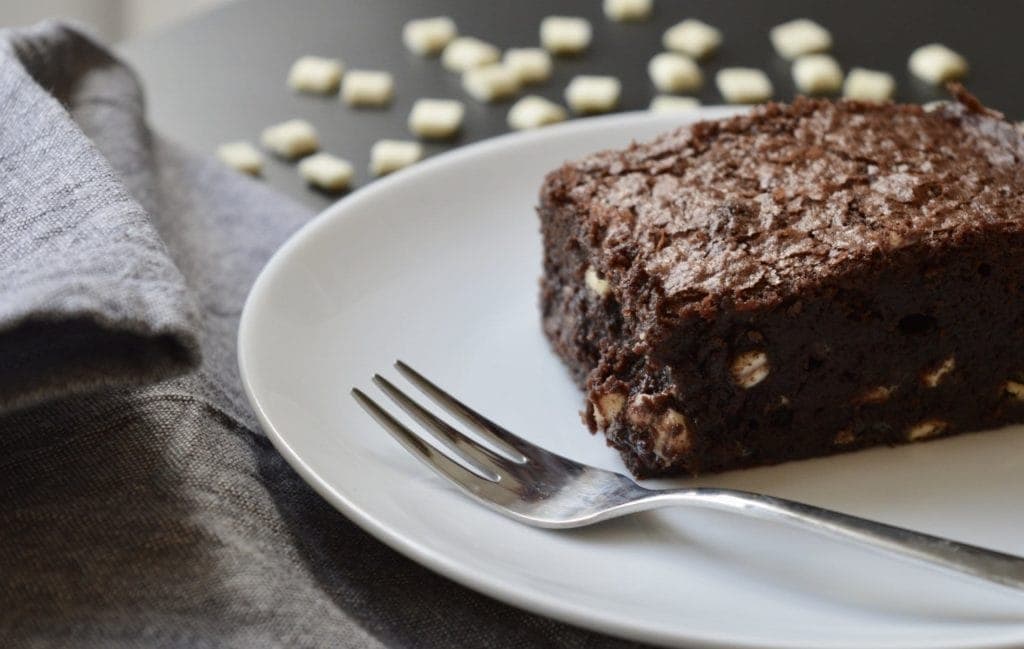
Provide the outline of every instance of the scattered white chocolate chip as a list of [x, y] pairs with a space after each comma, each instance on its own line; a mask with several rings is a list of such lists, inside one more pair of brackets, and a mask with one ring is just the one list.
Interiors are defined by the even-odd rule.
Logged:
[[731, 373], [734, 383], [745, 389], [752, 388], [764, 380], [769, 374], [770, 368], [766, 354], [761, 351], [747, 351], [737, 356], [734, 360], [731, 367]]
[[703, 76], [700, 69], [693, 59], [685, 55], [672, 52], [663, 52], [654, 56], [648, 63], [648, 73], [652, 82], [659, 91], [667, 93], [679, 93], [699, 89], [703, 83]]
[[793, 59], [806, 54], [825, 52], [831, 48], [832, 40], [830, 33], [822, 26], [808, 19], [797, 19], [776, 26], [770, 30], [770, 39], [777, 53], [784, 58]]
[[442, 55], [442, 65], [450, 71], [461, 73], [473, 68], [496, 62], [500, 59], [500, 51], [493, 45], [474, 37], [463, 36], [453, 39], [444, 49]]
[[839, 446], [847, 445], [855, 441], [855, 437], [853, 433], [850, 429], [843, 429], [837, 432], [833, 440], [833, 444]]
[[961, 78], [968, 72], [968, 65], [965, 58], [946, 46], [938, 43], [933, 43], [917, 48], [909, 57], [908, 66], [911, 72], [919, 78], [929, 83], [937, 85]]
[[275, 154], [285, 158], [292, 159], [314, 152], [319, 146], [317, 134], [313, 126], [307, 121], [300, 119], [292, 119], [267, 128], [262, 132], [260, 140], [262, 145]]
[[516, 75], [520, 84], [530, 84], [544, 82], [550, 78], [552, 71], [552, 62], [550, 54], [542, 48], [510, 48], [504, 53], [503, 64]]
[[542, 46], [551, 53], [558, 55], [568, 55], [581, 53], [588, 48], [592, 38], [592, 31], [591, 24], [585, 18], [565, 16], [548, 16], [542, 20], [540, 27], [540, 41]]
[[591, 266], [586, 269], [584, 277], [586, 286], [599, 297], [606, 297], [610, 291], [610, 283], [605, 279], [600, 277], [594, 268]]
[[463, 120], [465, 108], [461, 101], [448, 99], [419, 99], [414, 103], [408, 118], [408, 127], [415, 134], [424, 138], [447, 138], [455, 134], [460, 128]]
[[519, 89], [518, 75], [501, 63], [493, 63], [470, 69], [463, 73], [462, 84], [465, 91], [476, 100], [483, 102], [490, 102], [508, 97], [516, 93]]
[[735, 67], [720, 69], [716, 75], [716, 84], [722, 97], [729, 103], [740, 104], [758, 103], [770, 99], [774, 91], [771, 81], [763, 71], [754, 68]]
[[220, 145], [217, 150], [217, 156], [223, 163], [239, 171], [253, 175], [261, 174], [264, 162], [263, 155], [253, 145], [246, 141], [237, 141]]
[[341, 95], [346, 104], [353, 106], [382, 106], [387, 104], [391, 101], [394, 91], [394, 82], [391, 74], [384, 71], [358, 70], [353, 69], [346, 74], [343, 81]]
[[331, 93], [336, 91], [344, 70], [343, 64], [340, 60], [316, 56], [303, 56], [296, 60], [290, 69], [287, 81], [289, 86], [300, 92], [321, 93]]
[[444, 16], [410, 20], [404, 26], [402, 32], [402, 39], [407, 49], [416, 54], [423, 56], [434, 55], [443, 50], [457, 35], [457, 28], [455, 23], [450, 17]]
[[589, 75], [578, 75], [570, 81], [564, 93], [569, 106], [574, 112], [582, 114], [607, 112], [613, 110], [618, 102], [621, 91], [621, 83], [617, 78], [609, 76]]
[[353, 166], [347, 161], [330, 154], [321, 152], [307, 157], [299, 162], [298, 169], [300, 176], [312, 185], [324, 190], [332, 192], [340, 191], [348, 187], [354, 172]]
[[853, 399], [853, 403], [857, 405], [870, 404], [880, 404], [886, 402], [891, 396], [893, 388], [885, 386], [877, 386], [866, 390]]
[[921, 374], [921, 380], [924, 385], [931, 388], [937, 387], [941, 382], [944, 377], [955, 369], [955, 358], [952, 355], [935, 368]]
[[370, 169], [373, 174], [377, 176], [388, 174], [413, 164], [421, 159], [424, 153], [423, 145], [414, 141], [383, 139], [375, 142], [371, 149], [371, 158]]
[[666, 49], [684, 54], [698, 60], [702, 59], [717, 50], [722, 41], [722, 34], [717, 28], [695, 19], [687, 19], [666, 30], [662, 38], [662, 44]]
[[653, 0], [604, 0], [603, 5], [603, 10], [606, 17], [610, 20], [619, 22], [636, 21], [646, 20], [650, 16], [653, 6]]
[[895, 78], [889, 73], [861, 68], [852, 68], [847, 76], [843, 88], [843, 97], [864, 101], [883, 102], [891, 99], [895, 91]]
[[940, 434], [946, 430], [949, 426], [948, 422], [937, 419], [930, 419], [918, 423], [908, 428], [906, 434], [908, 440], [914, 441], [932, 437]]
[[837, 61], [832, 57], [826, 54], [809, 54], [797, 58], [792, 67], [792, 73], [795, 84], [799, 91], [810, 95], [837, 93], [843, 84], [843, 72]]
[[1010, 380], [1005, 383], [1004, 388], [1005, 392], [1017, 399], [1024, 399], [1024, 383]]
[[667, 95], [657, 95], [652, 100], [649, 106], [649, 111], [660, 113], [677, 113], [692, 112], [698, 109], [701, 105], [700, 101], [696, 98]]
[[518, 100], [509, 110], [507, 120], [509, 127], [515, 130], [521, 130], [532, 129], [563, 121], [567, 118], [566, 110], [561, 106], [545, 98], [534, 95], [528, 95]]
[[593, 413], [595, 422], [599, 429], [605, 429], [620, 412], [625, 404], [625, 395], [612, 392], [601, 395], [593, 406]]

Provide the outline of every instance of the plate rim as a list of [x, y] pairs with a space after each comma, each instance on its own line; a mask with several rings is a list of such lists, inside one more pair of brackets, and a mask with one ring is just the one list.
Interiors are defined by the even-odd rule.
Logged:
[[[584, 118], [525, 132], [511, 132], [454, 148], [361, 187], [330, 205], [292, 233], [269, 258], [250, 287], [240, 316], [236, 344], [239, 372], [244, 391], [261, 427], [277, 451], [314, 491], [352, 522], [395, 551], [438, 574], [478, 593], [528, 612], [617, 638], [669, 646], [715, 649], [735, 649], [740, 646], [755, 649], [854, 649], [862, 646], [840, 641], [823, 643], [779, 641], [722, 631], [713, 635], [703, 632], [681, 634], [665, 628], [653, 629], [614, 618], [603, 618], [587, 606], [579, 606], [540, 591], [511, 586], [482, 572], [464, 566], [441, 553], [436, 552], [378, 520], [332, 486], [305, 462], [271, 420], [253, 386], [247, 362], [254, 319], [262, 293], [271, 279], [303, 243], [336, 221], [359, 217], [350, 210], [410, 178], [429, 173], [434, 169], [509, 146], [528, 146], [533, 142], [564, 134], [601, 130], [610, 124], [624, 126], [664, 121], [666, 129], [741, 113], [750, 107], [719, 105], [701, 106], [693, 112], [663, 113], [637, 111]], [[1020, 633], [995, 634], [981, 642], [964, 642], [940, 645], [934, 643], [898, 641], [873, 644], [876, 649], [916, 649], [943, 647], [950, 649], [1013, 649], [1024, 644], [1024, 627], [1023, 623], [1007, 629], [1020, 629]]]

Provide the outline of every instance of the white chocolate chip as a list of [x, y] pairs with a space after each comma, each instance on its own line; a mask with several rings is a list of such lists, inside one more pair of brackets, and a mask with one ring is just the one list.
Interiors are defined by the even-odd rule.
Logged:
[[420, 143], [414, 141], [383, 139], [375, 142], [371, 149], [371, 158], [370, 169], [373, 174], [377, 176], [388, 174], [411, 165], [423, 158], [424, 150]]
[[353, 69], [348, 72], [343, 81], [341, 95], [346, 104], [353, 106], [382, 106], [387, 104], [391, 101], [394, 91], [394, 82], [391, 74], [383, 71], [357, 70]]
[[965, 58], [946, 46], [938, 43], [933, 43], [917, 48], [909, 57], [908, 66], [911, 72], [920, 79], [929, 83], [937, 85], [961, 78], [968, 72], [968, 65]]
[[552, 62], [550, 54], [546, 50], [539, 48], [510, 48], [504, 53], [503, 64], [516, 75], [520, 84], [531, 84], [544, 82], [550, 78], [552, 71]]
[[453, 39], [445, 48], [442, 54], [442, 65], [447, 69], [454, 72], [461, 73], [473, 68], [497, 62], [500, 57], [500, 51], [493, 45], [474, 37], [463, 36]]
[[528, 95], [518, 100], [509, 110], [507, 120], [509, 127], [515, 130], [521, 130], [532, 129], [563, 121], [567, 118], [566, 110], [561, 106], [545, 98], [534, 95]]
[[1005, 383], [1004, 388], [1005, 392], [1015, 398], [1018, 399], [1024, 400], [1024, 383], [1022, 383], [1010, 380]]
[[501, 63], [493, 63], [471, 69], [463, 73], [462, 84], [465, 91], [476, 100], [483, 102], [489, 102], [509, 97], [519, 90], [518, 76], [511, 70]]
[[837, 61], [832, 57], [826, 54], [809, 54], [797, 58], [792, 67], [792, 73], [796, 87], [801, 92], [812, 95], [837, 93], [843, 84], [843, 72]]
[[299, 119], [292, 119], [267, 128], [262, 132], [260, 140], [263, 146], [277, 155], [285, 158], [292, 159], [314, 152], [319, 147], [317, 134], [313, 126], [309, 122]]
[[688, 435], [690, 431], [691, 425], [689, 421], [684, 415], [673, 409], [669, 408], [664, 414], [659, 421], [658, 428], [662, 430], [677, 429], [683, 429], [678, 432], [683, 432]]
[[908, 428], [906, 434], [908, 440], [913, 441], [929, 438], [943, 433], [949, 426], [948, 422], [937, 419], [930, 419], [918, 423]]
[[419, 99], [414, 103], [408, 118], [409, 129], [415, 134], [421, 137], [435, 139], [452, 137], [460, 128], [463, 120], [465, 108], [461, 101], [448, 99]]
[[585, 18], [565, 16], [548, 16], [542, 20], [540, 27], [540, 41], [542, 46], [550, 52], [557, 55], [577, 54], [587, 49], [591, 41], [592, 35], [592, 29], [590, 23]]
[[455, 23], [450, 17], [444, 16], [411, 20], [404, 25], [402, 33], [402, 39], [407, 49], [416, 54], [423, 56], [434, 55], [443, 50], [457, 35], [457, 28]]
[[947, 100], [935, 100], [922, 104], [922, 109], [926, 112], [933, 112], [945, 106], [950, 105], [951, 102]]
[[626, 411], [626, 420], [633, 426], [639, 428], [648, 427], [652, 422], [654, 414], [653, 404], [654, 402], [652, 395], [646, 394], [638, 394], [631, 399]]
[[921, 380], [924, 385], [931, 388], [937, 387], [941, 382], [944, 377], [955, 369], [955, 358], [952, 355], [935, 368], [921, 374]]
[[691, 423], [686, 417], [677, 411], [670, 408], [662, 416], [653, 428], [654, 436], [653, 452], [660, 458], [664, 460], [672, 459], [690, 450], [693, 443], [693, 436]]
[[675, 409], [669, 408], [663, 411], [656, 404], [655, 394], [638, 394], [631, 399], [626, 410], [626, 419], [635, 428], [649, 430], [653, 441], [652, 450], [660, 459], [668, 461], [690, 450], [693, 440], [692, 423], [687, 417]]
[[353, 166], [347, 161], [327, 153], [318, 153], [302, 159], [298, 165], [298, 171], [301, 177], [312, 185], [324, 190], [332, 192], [340, 191], [348, 187], [354, 172]]
[[650, 16], [653, 6], [653, 0], [604, 0], [603, 5], [603, 10], [606, 17], [610, 20], [619, 22], [636, 21], [641, 21], [646, 20]]
[[253, 175], [259, 175], [262, 171], [264, 160], [263, 155], [251, 143], [244, 141], [237, 141], [220, 145], [217, 150], [217, 156], [223, 163], [239, 171]]
[[734, 67], [721, 69], [716, 75], [716, 84], [723, 98], [729, 103], [746, 104], [762, 102], [770, 99], [774, 91], [771, 81], [763, 71], [753, 68]]
[[769, 375], [770, 369], [768, 359], [765, 353], [761, 351], [747, 351], [736, 357], [731, 365], [731, 373], [734, 383], [745, 389], [752, 388], [761, 382]]
[[671, 408], [666, 411], [661, 420], [661, 422], [667, 426], [688, 426], [685, 416]]
[[659, 91], [667, 93], [680, 93], [699, 89], [703, 83], [703, 75], [694, 60], [685, 55], [672, 52], [663, 52], [654, 56], [648, 63], [648, 73], [651, 80]]
[[679, 113], [692, 112], [698, 109], [702, 105], [698, 99], [691, 97], [684, 97], [668, 95], [657, 95], [652, 100], [649, 106], [650, 111], [658, 113]]
[[852, 400], [855, 405], [873, 404], [878, 404], [885, 403], [890, 397], [895, 388], [884, 386], [878, 386], [865, 390]]
[[587, 75], [577, 75], [570, 82], [566, 88], [565, 93], [566, 100], [570, 108], [577, 113], [601, 113], [613, 110], [618, 102], [621, 91], [621, 84], [617, 78], [609, 76]]
[[889, 73], [861, 68], [852, 68], [848, 74], [843, 87], [843, 97], [864, 101], [883, 102], [891, 99], [895, 91], [895, 78]]
[[321, 93], [331, 93], [336, 91], [344, 70], [343, 64], [340, 60], [316, 56], [303, 56], [296, 60], [290, 68], [287, 82], [290, 87], [300, 92]]
[[695, 19], [687, 19], [666, 30], [662, 38], [662, 44], [666, 49], [684, 54], [698, 60], [702, 59], [717, 50], [722, 41], [722, 34], [717, 28]]
[[603, 298], [608, 295], [610, 291], [610, 284], [607, 280], [600, 277], [594, 268], [591, 266], [586, 269], [584, 277], [586, 286], [594, 293], [598, 296]]
[[806, 54], [825, 52], [831, 48], [832, 40], [830, 33], [822, 26], [808, 19], [797, 19], [776, 26], [770, 30], [770, 39], [777, 53], [784, 58], [793, 59]]
[[626, 402], [625, 395], [613, 392], [601, 395], [593, 406], [593, 416], [598, 428], [604, 430], [621, 411]]

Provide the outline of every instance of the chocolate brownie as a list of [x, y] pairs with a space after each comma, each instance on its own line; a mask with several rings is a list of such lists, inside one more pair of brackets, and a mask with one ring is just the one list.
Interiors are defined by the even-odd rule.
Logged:
[[592, 431], [602, 432], [637, 476], [703, 473], [941, 437], [1024, 420], [1024, 134], [958, 88], [957, 99], [929, 113], [918, 106], [800, 99], [789, 105], [770, 103], [740, 117], [688, 126], [623, 150], [599, 152], [549, 173], [542, 188], [539, 207], [545, 251], [542, 302], [544, 330], [586, 394], [584, 418]]

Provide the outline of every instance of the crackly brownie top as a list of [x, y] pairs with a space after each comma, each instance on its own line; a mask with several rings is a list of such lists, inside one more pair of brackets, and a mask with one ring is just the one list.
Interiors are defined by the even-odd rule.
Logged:
[[928, 113], [919, 106], [802, 99], [788, 105], [768, 103], [747, 115], [686, 127], [624, 150], [602, 152], [567, 165], [548, 177], [546, 200], [574, 202], [587, 223], [593, 243], [602, 247], [601, 270], [624, 281], [639, 269], [659, 284], [661, 294], [683, 304], [712, 299], [772, 301], [866, 256], [884, 254], [915, 243], [935, 245], [961, 232], [982, 229], [1024, 230], [1024, 138], [1016, 127], [960, 90], [957, 100]]

